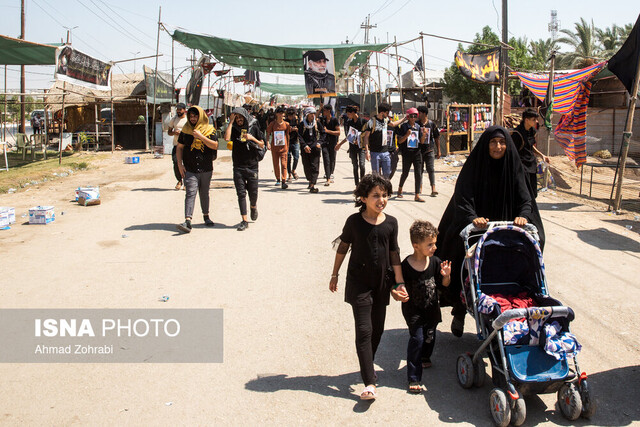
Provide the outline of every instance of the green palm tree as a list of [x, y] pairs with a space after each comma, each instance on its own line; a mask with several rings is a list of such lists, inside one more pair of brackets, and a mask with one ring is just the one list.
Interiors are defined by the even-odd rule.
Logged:
[[573, 51], [559, 55], [559, 66], [569, 68], [583, 68], [592, 65], [600, 60], [602, 49], [599, 42], [593, 20], [590, 25], [582, 17], [579, 22], [575, 23], [575, 32], [566, 29], [560, 30], [566, 37], [559, 38], [556, 42], [568, 45]]
[[546, 70], [550, 68], [550, 63], [547, 61], [550, 57], [552, 51], [557, 49], [556, 43], [551, 38], [545, 39], [547, 40], [540, 39], [537, 41], [531, 41], [528, 49], [530, 54], [532, 58], [532, 68], [536, 70]]
[[599, 29], [596, 29], [597, 36], [603, 50], [602, 49], [601, 55], [608, 58], [614, 55], [622, 45], [625, 39], [621, 38], [624, 29], [614, 24], [610, 28], [608, 27], [603, 30]]

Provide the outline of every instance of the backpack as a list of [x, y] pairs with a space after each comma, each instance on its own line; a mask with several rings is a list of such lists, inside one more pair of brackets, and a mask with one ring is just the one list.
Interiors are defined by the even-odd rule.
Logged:
[[[266, 142], [261, 149], [258, 144], [250, 140], [249, 145], [255, 152], [258, 161], [262, 161], [264, 158], [267, 151], [267, 146]], [[249, 133], [257, 139], [264, 141], [264, 135], [259, 126], [257, 120], [252, 122], [249, 129]]]

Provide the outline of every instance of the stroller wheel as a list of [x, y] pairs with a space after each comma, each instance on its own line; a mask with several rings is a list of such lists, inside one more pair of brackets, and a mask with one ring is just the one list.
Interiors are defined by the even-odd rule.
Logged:
[[524, 422], [526, 418], [526, 405], [524, 399], [521, 397], [513, 401], [513, 406], [511, 414], [511, 424], [516, 427], [521, 426]]
[[474, 382], [474, 369], [471, 357], [467, 354], [463, 354], [458, 357], [457, 362], [457, 377], [460, 384], [463, 388], [467, 389], [472, 387]]
[[485, 364], [482, 358], [478, 358], [478, 360], [473, 365], [474, 369], [473, 382], [474, 387], [483, 387], [486, 377], [486, 373]]
[[502, 389], [494, 388], [490, 394], [490, 409], [495, 425], [499, 427], [504, 427], [508, 426], [511, 420], [511, 411], [506, 394]]
[[573, 421], [580, 417], [582, 410], [582, 401], [578, 391], [573, 383], [564, 383], [557, 393], [558, 405], [563, 416], [570, 421]]
[[596, 402], [594, 398], [591, 393], [589, 385], [587, 380], [582, 380], [579, 385], [579, 391], [582, 403], [582, 409], [581, 416], [585, 418], [589, 419], [595, 414], [596, 408]]

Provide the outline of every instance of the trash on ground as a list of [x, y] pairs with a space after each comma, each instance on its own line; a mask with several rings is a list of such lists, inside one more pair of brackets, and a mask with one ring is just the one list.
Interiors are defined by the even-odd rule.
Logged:
[[0, 227], [7, 227], [11, 224], [15, 223], [16, 222], [15, 215], [15, 208], [11, 207], [0, 207]]
[[600, 150], [596, 151], [593, 155], [593, 157], [604, 159], [610, 159], [612, 156], [610, 152], [606, 149], [602, 150]]
[[54, 206], [38, 206], [29, 209], [29, 224], [47, 224], [53, 222], [55, 219], [55, 215]]
[[165, 295], [167, 294], [163, 295], [159, 298], [159, 301], [163, 302], [167, 302], [169, 299], [170, 298], [169, 295]]
[[129, 237], [127, 234], [122, 234], [122, 238], [126, 238]]
[[634, 227], [630, 225], [626, 225], [626, 228], [630, 230]]
[[140, 160], [139, 156], [127, 156], [125, 159], [125, 163], [130, 164], [137, 164], [141, 161]]

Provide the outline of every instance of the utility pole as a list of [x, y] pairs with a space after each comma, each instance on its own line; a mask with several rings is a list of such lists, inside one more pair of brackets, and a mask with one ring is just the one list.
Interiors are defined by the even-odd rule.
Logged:
[[368, 14], [366, 18], [366, 19], [365, 23], [362, 23], [360, 27], [361, 29], [365, 29], [365, 37], [364, 42], [365, 44], [369, 44], [369, 31], [371, 28], [375, 28], [378, 26], [376, 25], [371, 25], [370, 22], [370, 14]]
[[500, 59], [501, 68], [500, 83], [500, 95], [498, 113], [496, 119], [496, 124], [502, 127], [504, 118], [505, 104], [505, 93], [508, 87], [507, 82], [507, 77], [508, 55], [505, 45], [508, 44], [508, 0], [502, 0], [502, 43], [500, 51], [501, 52]]
[[[20, 99], [21, 103], [20, 104], [21, 124], [20, 128], [21, 132], [26, 134], [25, 121], [25, 66], [21, 64], [20, 85], [20, 93], [21, 91]], [[21, 0], [21, 32], [20, 39], [25, 40], [25, 1]]]

